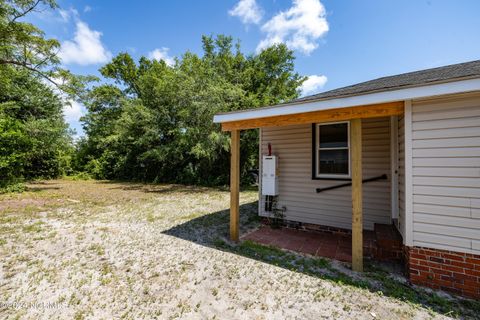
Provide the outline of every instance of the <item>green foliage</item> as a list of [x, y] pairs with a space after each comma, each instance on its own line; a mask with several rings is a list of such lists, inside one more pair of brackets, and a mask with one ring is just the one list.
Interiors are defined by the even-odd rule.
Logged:
[[57, 55], [60, 45], [57, 40], [46, 38], [42, 30], [23, 19], [34, 11], [57, 8], [56, 2], [52, 0], [9, 0], [0, 2], [0, 190], [21, 190], [23, 181], [38, 178], [50, 178], [71, 173], [73, 147], [69, 130], [63, 118], [62, 108], [68, 99], [83, 97], [87, 83], [94, 78], [86, 76], [75, 76], [68, 71], [59, 67], [60, 61]]
[[72, 174], [64, 177], [63, 179], [67, 180], [76, 181], [85, 181], [92, 180], [92, 176], [89, 174], [85, 172], [80, 172], [78, 173]]
[[60, 46], [59, 42], [54, 39], [45, 39], [43, 32], [32, 24], [20, 21], [20, 20], [40, 6], [44, 6], [54, 8], [57, 6], [55, 0], [9, 0], [0, 2], [0, 37], [1, 41], [0, 48], [0, 63], [6, 63], [34, 68], [36, 66], [38, 70], [50, 64], [58, 64], [59, 60], [54, 52], [58, 50]]
[[10, 185], [16, 185], [24, 180], [39, 178], [49, 178], [69, 173], [70, 162], [73, 150], [67, 125], [63, 120], [61, 99], [45, 84], [39, 80], [27, 70], [19, 69], [4, 64], [0, 69], [0, 189], [11, 189]]
[[[203, 57], [187, 51], [173, 66], [169, 66], [163, 61], [150, 60], [143, 57], [137, 63], [126, 53], [121, 53], [99, 70], [109, 83], [93, 87], [85, 103], [89, 112], [83, 119], [87, 138], [79, 143], [75, 162], [78, 169], [84, 169], [97, 178], [138, 180], [216, 185], [227, 183], [229, 174], [229, 134], [221, 132], [219, 125], [212, 123], [213, 115], [220, 112], [246, 109], [275, 104], [297, 97], [297, 89], [305, 79], [294, 72], [294, 54], [283, 45], [271, 47], [256, 55], [247, 56], [242, 53], [238, 44], [233, 49], [232, 38], [225, 36], [203, 37]], [[258, 131], [250, 130], [241, 133], [241, 172], [244, 182], [248, 182], [248, 170], [257, 167], [258, 155]]]
[[273, 246], [267, 246], [259, 244], [249, 240], [245, 240], [238, 245], [233, 245], [220, 240], [215, 241], [216, 246], [224, 250], [231, 251], [256, 260], [267, 262], [274, 265], [294, 271], [299, 271], [313, 276], [320, 275], [326, 278], [325, 272], [334, 272], [334, 270], [327, 259], [316, 257], [300, 257], [296, 254], [282, 250]]
[[0, 1], [0, 66], [12, 66], [29, 72], [33, 75], [46, 81], [54, 85], [66, 95], [70, 97], [81, 97], [88, 82], [96, 79], [95, 77], [74, 75], [67, 70], [60, 67], [60, 60], [57, 54], [60, 48], [59, 40], [46, 38], [44, 32], [32, 24], [22, 20], [33, 12], [41, 10], [56, 9], [57, 5], [55, 0], [8, 0], [6, 1]]
[[0, 194], [5, 193], [21, 193], [26, 190], [26, 187], [24, 183], [22, 182], [17, 182], [11, 181], [7, 184], [4, 184], [0, 185]]
[[369, 263], [366, 272], [355, 277], [345, 273], [340, 269], [330, 264], [328, 260], [316, 257], [303, 256], [271, 246], [266, 246], [247, 240], [237, 244], [226, 242], [217, 238], [213, 243], [217, 248], [257, 260], [275, 265], [296, 272], [301, 272], [310, 276], [324, 279], [343, 286], [347, 285], [351, 287], [365, 290], [410, 303], [415, 306], [427, 308], [437, 313], [455, 318], [476, 319], [480, 311], [480, 302], [474, 300], [458, 299], [450, 299], [435, 293], [396, 279], [389, 271]]
[[[55, 177], [85, 171], [87, 175], [99, 179], [119, 179], [216, 185], [227, 183], [229, 174], [229, 135], [220, 131], [220, 125], [212, 123], [213, 115], [220, 112], [246, 109], [275, 104], [297, 97], [297, 89], [305, 79], [294, 72], [294, 55], [285, 45], [273, 46], [256, 55], [243, 55], [238, 43], [234, 45], [231, 37], [221, 35], [215, 38], [203, 36], [203, 56], [187, 52], [171, 66], [162, 61], [150, 60], [143, 57], [136, 63], [128, 53], [121, 53], [99, 70], [106, 82], [86, 91], [86, 84], [95, 78], [84, 76], [76, 76], [61, 68], [57, 53], [60, 46], [58, 40], [46, 38], [42, 30], [24, 20], [30, 13], [40, 9], [54, 9], [58, 6], [54, 0], [11, 0], [0, 2], [0, 188], [30, 179]], [[73, 97], [82, 99], [89, 113], [82, 119], [87, 137], [77, 142], [75, 151], [62, 114], [62, 104]], [[258, 132], [253, 130], [241, 133], [241, 172], [244, 184], [249, 182], [248, 170], [257, 167]], [[47, 83], [60, 90], [53, 90]]]

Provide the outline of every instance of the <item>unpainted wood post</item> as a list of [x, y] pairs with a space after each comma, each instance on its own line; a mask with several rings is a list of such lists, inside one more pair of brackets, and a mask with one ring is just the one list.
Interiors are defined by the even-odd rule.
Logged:
[[351, 159], [352, 187], [352, 269], [359, 272], [363, 271], [363, 214], [362, 209], [363, 205], [362, 182], [362, 123], [360, 118], [351, 120], [350, 138], [351, 144]]
[[231, 133], [231, 157], [230, 180], [230, 237], [232, 241], [238, 242], [239, 238], [239, 199], [240, 177], [240, 130], [232, 130]]

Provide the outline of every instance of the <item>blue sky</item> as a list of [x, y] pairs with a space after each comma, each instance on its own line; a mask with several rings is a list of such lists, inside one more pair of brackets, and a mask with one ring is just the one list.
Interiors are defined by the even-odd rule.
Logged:
[[[119, 52], [128, 52], [137, 59], [143, 55], [168, 61], [188, 50], [201, 54], [201, 35], [225, 34], [240, 39], [244, 53], [254, 53], [266, 45], [277, 42], [287, 43], [297, 54], [296, 68], [299, 73], [311, 77], [304, 90], [305, 94], [315, 93], [383, 76], [460, 62], [480, 59], [480, 0], [404, 0], [400, 1], [376, 0], [352, 1], [324, 0], [241, 0], [220, 1], [216, 0], [142, 1], [133, 2], [106, 0], [101, 1], [75, 0], [60, 0], [60, 10], [37, 13], [29, 20], [41, 27], [49, 36], [59, 39], [63, 45], [60, 54], [66, 67], [78, 74], [98, 74], [98, 68]], [[82, 136], [81, 126], [78, 119], [86, 111], [79, 103], [73, 103], [73, 107], [65, 107], [66, 120]]]

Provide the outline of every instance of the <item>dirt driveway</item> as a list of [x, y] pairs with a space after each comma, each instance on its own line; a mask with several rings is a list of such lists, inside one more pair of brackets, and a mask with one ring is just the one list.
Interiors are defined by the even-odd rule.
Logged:
[[[369, 266], [370, 271], [360, 275], [349, 272], [347, 267], [337, 262], [306, 257], [247, 242], [238, 246], [227, 242], [229, 193], [225, 190], [168, 185], [148, 185], [106, 182], [58, 180], [31, 184], [27, 192], [19, 194], [0, 195], [0, 318], [50, 319], [54, 318], [97, 319], [152, 319], [322, 319], [422, 319], [455, 317], [474, 318], [480, 314], [479, 303], [456, 299], [409, 286], [402, 277], [373, 265]], [[241, 223], [243, 232], [258, 225], [256, 214], [257, 193], [253, 191], [241, 192]]]

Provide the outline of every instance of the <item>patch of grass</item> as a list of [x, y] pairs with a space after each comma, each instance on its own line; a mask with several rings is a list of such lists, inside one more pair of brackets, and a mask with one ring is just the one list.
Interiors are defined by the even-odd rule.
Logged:
[[26, 190], [26, 186], [25, 183], [21, 182], [18, 182], [10, 184], [1, 186], [0, 187], [0, 194], [15, 193], [21, 193], [25, 191]]
[[113, 269], [112, 268], [108, 263], [104, 263], [102, 266], [101, 270], [101, 274], [104, 276], [109, 275], [107, 274], [111, 274], [113, 273]]
[[68, 304], [74, 306], [74, 305], [78, 305], [82, 302], [81, 301], [75, 294], [76, 293], [72, 293], [69, 300]]
[[63, 179], [73, 181], [84, 181], [93, 180], [93, 177], [89, 174], [85, 172], [80, 172], [74, 175], [64, 176]]
[[[97, 280], [102, 285], [101, 294], [112, 294], [115, 304], [134, 293], [137, 305], [127, 304], [122, 317], [131, 318], [142, 316], [169, 318], [174, 311], [177, 316], [189, 312], [204, 312], [193, 295], [184, 301], [174, 297], [170, 299], [158, 293], [158, 285], [171, 281], [171, 288], [192, 291], [191, 282], [195, 285], [193, 292], [206, 289], [210, 299], [223, 303], [228, 299], [237, 301], [226, 306], [228, 311], [244, 307], [250, 317], [260, 310], [271, 310], [256, 298], [256, 292], [272, 293], [272, 288], [278, 291], [278, 302], [289, 301], [276, 306], [282, 312], [288, 308], [296, 308], [297, 298], [301, 297], [319, 304], [326, 300], [332, 301], [338, 312], [332, 310], [330, 317], [345, 317], [347, 313], [368, 315], [368, 312], [383, 312], [389, 303], [393, 317], [408, 318], [438, 317], [440, 313], [451, 317], [477, 318], [480, 312], [479, 301], [453, 299], [422, 290], [403, 282], [388, 272], [367, 264], [365, 273], [351, 273], [339, 264], [326, 259], [301, 255], [248, 241], [238, 245], [222, 240], [228, 237], [229, 212], [225, 208], [228, 204], [228, 192], [212, 188], [203, 188], [175, 185], [149, 185], [100, 181], [82, 181], [53, 180], [28, 184], [28, 189], [25, 193], [0, 195], [0, 227], [0, 250], [16, 250], [12, 257], [4, 260], [5, 281], [13, 286], [19, 282], [17, 275], [25, 270], [29, 271], [28, 283], [33, 292], [41, 295], [39, 283], [44, 281], [63, 294], [59, 299], [70, 307], [77, 318], [90, 317], [91, 309], [110, 308], [110, 299], [97, 299], [97, 293], [91, 294], [91, 290], [97, 290]], [[257, 205], [257, 192], [242, 192], [240, 221], [241, 231], [247, 231], [258, 224]], [[132, 232], [155, 232], [145, 237], [141, 234], [135, 235], [135, 239], [157, 240], [162, 247], [159, 251], [150, 249], [143, 241], [132, 241], [131, 234], [122, 229], [125, 223], [131, 224]], [[263, 270], [272, 270], [271, 266], [248, 263], [241, 256], [253, 259], [293, 271], [270, 272], [259, 277], [254, 275]], [[174, 310], [136, 311], [156, 300], [160, 303], [170, 303]], [[162, 236], [172, 236], [200, 244], [206, 247], [189, 251], [180, 240]], [[252, 276], [252, 281], [243, 288], [229, 286], [247, 275]], [[64, 290], [60, 281], [67, 278], [73, 290]], [[230, 264], [230, 253], [238, 254], [240, 263]], [[35, 242], [31, 240], [51, 238], [57, 241]], [[170, 244], [186, 251], [170, 250]], [[203, 258], [208, 258], [212, 263], [202, 263]], [[300, 318], [306, 310], [297, 310]], [[210, 248], [215, 247], [226, 252], [219, 252]], [[123, 251], [117, 254], [117, 244]], [[33, 223], [42, 220], [46, 225]], [[355, 301], [362, 296], [369, 299]], [[207, 302], [202, 308], [211, 308]], [[30, 233], [23, 233], [24, 226]], [[150, 225], [145, 222], [156, 222]]]
[[5, 224], [9, 223], [11, 224], [16, 223], [21, 220], [21, 218], [20, 216], [6, 215], [0, 217], [0, 224]]
[[229, 222], [229, 217], [227, 213], [228, 212], [226, 212], [222, 214], [218, 214], [212, 215], [214, 214], [200, 216], [200, 217], [195, 220], [195, 224], [199, 227], [205, 228], [214, 227], [219, 225], [226, 224]]
[[236, 246], [231, 245], [219, 239], [214, 242], [217, 247], [234, 252], [253, 259], [270, 263], [274, 265], [294, 271], [300, 271], [312, 275], [323, 274], [331, 269], [330, 263], [325, 258], [301, 257], [293, 253], [287, 252], [275, 247], [262, 245], [249, 240], [243, 242]]
[[368, 278], [378, 281], [381, 285], [381, 290], [384, 295], [415, 304], [425, 306], [433, 311], [456, 318], [461, 317], [469, 318], [470, 317], [474, 318], [480, 314], [480, 301], [476, 301], [464, 299], [449, 299], [439, 295], [434, 292], [430, 292], [420, 288], [416, 288], [409, 285], [393, 279], [387, 271], [369, 264], [366, 274]]
[[76, 311], [74, 315], [74, 320], [81, 320], [85, 319], [85, 315], [83, 311], [79, 310], [80, 311]]
[[150, 212], [148, 213], [146, 218], [147, 222], [152, 223], [155, 221], [155, 217], [152, 212]]
[[200, 213], [192, 213], [181, 217], [182, 220], [191, 220], [199, 217], [203, 215]]
[[[221, 249], [235, 253], [257, 260], [275, 265], [296, 272], [300, 272], [334, 282], [339, 285], [345, 285], [366, 290], [407, 302], [419, 307], [423, 307], [432, 312], [455, 317], [471, 318], [474, 319], [480, 314], [480, 301], [476, 301], [463, 299], [450, 299], [442, 297], [433, 292], [428, 292], [423, 289], [415, 287], [392, 278], [388, 271], [378, 268], [371, 264], [367, 265], [366, 272], [358, 278], [354, 278], [332, 267], [328, 260], [321, 258], [303, 256], [285, 251], [275, 247], [262, 245], [248, 240], [237, 245], [233, 245], [220, 239], [216, 239], [213, 244]], [[317, 299], [324, 294], [324, 292], [319, 291]]]
[[45, 223], [42, 223], [44, 222], [38, 221], [34, 223], [29, 225], [23, 226], [23, 232], [36, 233], [38, 233], [42, 231], [43, 230], [41, 226]]
[[105, 251], [103, 247], [99, 244], [91, 244], [88, 248], [88, 250], [94, 251], [97, 255], [101, 256], [105, 254]]

